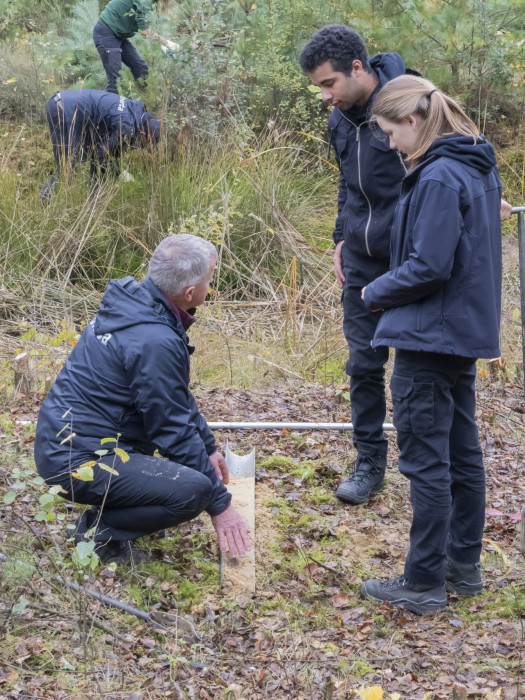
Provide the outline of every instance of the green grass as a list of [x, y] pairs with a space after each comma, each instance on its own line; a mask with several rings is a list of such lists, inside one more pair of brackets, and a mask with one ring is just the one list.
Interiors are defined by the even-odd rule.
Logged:
[[[179, 230], [205, 236], [222, 246], [218, 287], [244, 299], [271, 295], [286, 278], [293, 256], [298, 258], [298, 288], [319, 279], [319, 250], [330, 244], [330, 235], [323, 233], [316, 243], [301, 236], [300, 230], [311, 230], [312, 211], [332, 219], [337, 178], [329, 167], [322, 167], [302, 151], [300, 139], [275, 146], [264, 136], [252, 136], [249, 150], [234, 130], [221, 140], [192, 136], [173, 147], [161, 146], [153, 151], [132, 151], [122, 156], [121, 167], [132, 175], [133, 181], [108, 180], [96, 195], [91, 191], [86, 165], [79, 166], [70, 184], [63, 180], [49, 207], [40, 206], [37, 189], [54, 168], [49, 144], [43, 127], [34, 127], [9, 151], [0, 151], [0, 236], [0, 267], [4, 272], [4, 284], [15, 293], [28, 293], [31, 279], [35, 294], [41, 295], [48, 284], [73, 293], [82, 289], [104, 290], [108, 279], [130, 274], [143, 275], [147, 257], [161, 238]], [[320, 271], [330, 269], [328, 258]]]

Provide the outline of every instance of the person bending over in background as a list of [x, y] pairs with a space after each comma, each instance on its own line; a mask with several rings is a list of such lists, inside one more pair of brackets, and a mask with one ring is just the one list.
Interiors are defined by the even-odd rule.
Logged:
[[[141, 283], [130, 277], [110, 282], [96, 317], [86, 327], [40, 409], [35, 440], [36, 469], [49, 485], [60, 484], [64, 497], [77, 503], [93, 505], [77, 520], [75, 538], [93, 537], [98, 555], [103, 562], [130, 563], [144, 558], [130, 543], [138, 538], [193, 519], [204, 510], [210, 515], [223, 552], [227, 547], [233, 556], [242, 555], [250, 548], [249, 535], [240, 515], [231, 507], [226, 464], [189, 388], [191, 347], [186, 332], [194, 320], [195, 308], [204, 303], [218, 256], [214, 245], [204, 239], [181, 233], [162, 240], [151, 257], [147, 276]], [[102, 446], [110, 451], [101, 459], [96, 455], [104, 438], [114, 439]], [[82, 468], [89, 471], [93, 480], [81, 480]], [[127, 453], [129, 460], [119, 458], [119, 448]]]
[[372, 311], [381, 311], [372, 347], [395, 347], [395, 358], [391, 387], [399, 454], [399, 469], [409, 480], [413, 513], [409, 551], [402, 576], [388, 580], [368, 580], [362, 586], [363, 597], [404, 607], [417, 613], [431, 613], [447, 606], [446, 589], [463, 596], [482, 592], [480, 561], [485, 510], [485, 474], [475, 415], [476, 358], [498, 357], [502, 274], [500, 205], [501, 187], [493, 149], [458, 104], [424, 78], [402, 75], [386, 85], [375, 99], [372, 111], [381, 129], [388, 135], [391, 148], [407, 154], [409, 168], [393, 219], [391, 270], [368, 284], [362, 291], [364, 305]]
[[[389, 348], [381, 346], [370, 347], [381, 314], [370, 313], [361, 300], [361, 288], [389, 270], [390, 262], [390, 234], [394, 212], [406, 171], [401, 154], [389, 148], [369, 127], [370, 111], [377, 93], [390, 80], [409, 71], [398, 53], [381, 53], [369, 59], [365, 43], [358, 33], [344, 25], [328, 25], [314, 33], [300, 55], [300, 65], [314, 84], [320, 87], [322, 99], [333, 106], [328, 125], [330, 143], [334, 148], [340, 171], [337, 218], [333, 235], [335, 245], [334, 264], [337, 283], [341, 287], [344, 317], [343, 328], [349, 349], [349, 359], [345, 368], [349, 376], [354, 445], [357, 455], [353, 473], [339, 485], [335, 496], [349, 504], [361, 504], [384, 486], [388, 444], [383, 431], [386, 409], [384, 377]], [[502, 200], [501, 218], [510, 218], [511, 206]]]
[[[148, 64], [141, 56], [129, 39], [138, 32], [145, 36], [150, 36], [172, 51], [177, 51], [181, 48], [175, 43], [164, 38], [149, 28], [148, 16], [157, 0], [110, 0], [100, 15], [93, 31], [93, 40], [100, 56], [107, 76], [106, 92], [118, 93], [117, 82], [119, 80], [122, 63], [129, 67], [135, 81], [145, 81], [148, 75]], [[169, 0], [158, 0], [161, 11], [165, 12], [169, 4]]]
[[[160, 136], [160, 121], [153, 118], [142, 102], [99, 90], [82, 89], [57, 92], [49, 100], [46, 107], [46, 114], [57, 168], [56, 176], [60, 177], [69, 167], [71, 171], [79, 160], [84, 161], [90, 156], [92, 178], [99, 172], [103, 175], [110, 160], [114, 171], [118, 171], [117, 158], [124, 146], [137, 147], [158, 143]], [[57, 183], [54, 175], [40, 187], [40, 197], [43, 204], [47, 203], [53, 195]]]

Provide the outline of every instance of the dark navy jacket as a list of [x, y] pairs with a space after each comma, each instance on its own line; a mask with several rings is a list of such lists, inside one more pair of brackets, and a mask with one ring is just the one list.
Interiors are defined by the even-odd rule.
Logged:
[[371, 309], [386, 309], [380, 318], [372, 345], [384, 345], [408, 350], [433, 352], [477, 358], [499, 357], [499, 336], [502, 266], [500, 209], [501, 185], [492, 146], [482, 137], [474, 144], [472, 138], [455, 134], [437, 140], [426, 153], [422, 162], [409, 173], [403, 183], [401, 196], [395, 214], [392, 235], [391, 270], [366, 286], [365, 305]]
[[345, 247], [360, 255], [382, 258], [388, 258], [390, 250], [390, 233], [393, 215], [406, 169], [400, 155], [395, 151], [390, 150], [388, 139], [379, 139], [369, 127], [369, 110], [377, 93], [386, 82], [405, 73], [405, 65], [400, 55], [396, 53], [377, 54], [369, 63], [379, 77], [379, 84], [364, 107], [345, 111], [334, 108], [328, 122], [330, 142], [334, 147], [340, 171], [338, 202], [338, 213], [333, 237], [335, 244], [344, 240], [343, 252]]
[[[82, 89], [61, 91], [60, 98], [64, 115], [65, 126], [73, 138], [82, 138], [84, 146], [95, 151], [100, 159], [118, 149], [122, 143], [132, 145], [140, 139], [141, 121], [142, 117], [146, 112], [143, 102], [100, 90]], [[49, 101], [52, 113], [56, 113], [53, 98]], [[81, 145], [72, 142], [70, 146]]]
[[[175, 316], [167, 300], [149, 278], [139, 283], [131, 276], [110, 282], [96, 317], [85, 329], [40, 409], [35, 440], [35, 459], [39, 474], [47, 481], [60, 484], [69, 492], [69, 465], [75, 468], [87, 461], [96, 459], [94, 452], [101, 449], [101, 439], [119, 437], [118, 446], [130, 453], [153, 454], [156, 448], [162, 456], [205, 474], [215, 487], [207, 512], [211, 515], [219, 514], [229, 505], [231, 497], [217, 477], [208, 457], [216, 450], [214, 437], [200, 413], [189, 389], [190, 353], [187, 336], [180, 321]], [[67, 423], [75, 435], [71, 442], [59, 443], [72, 432], [70, 428], [62, 430]], [[112, 465], [111, 453], [103, 459], [107, 464]], [[109, 449], [112, 443], [106, 443], [103, 447]]]

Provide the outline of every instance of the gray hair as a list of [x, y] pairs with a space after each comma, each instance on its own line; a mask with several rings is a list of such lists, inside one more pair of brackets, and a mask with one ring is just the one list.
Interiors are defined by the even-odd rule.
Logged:
[[218, 256], [216, 248], [212, 243], [200, 237], [188, 234], [180, 233], [168, 237], [161, 241], [153, 253], [148, 268], [148, 276], [159, 289], [168, 296], [179, 295], [185, 288], [199, 283], [207, 276], [211, 261], [216, 260]]

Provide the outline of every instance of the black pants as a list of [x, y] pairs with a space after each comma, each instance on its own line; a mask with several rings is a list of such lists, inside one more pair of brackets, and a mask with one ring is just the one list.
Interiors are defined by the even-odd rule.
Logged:
[[148, 65], [131, 42], [127, 39], [123, 39], [116, 36], [111, 30], [101, 23], [97, 22], [93, 30], [93, 40], [100, 56], [107, 76], [106, 92], [118, 94], [117, 82], [120, 77], [120, 71], [123, 63], [130, 68], [134, 79], [146, 78], [148, 74]]
[[410, 481], [410, 487], [413, 517], [410, 535], [410, 549], [405, 566], [405, 577], [417, 584], [433, 586], [444, 583], [444, 562], [446, 553], [461, 563], [478, 563], [480, 558], [485, 510], [485, 475], [475, 416], [475, 391], [476, 361], [470, 358], [432, 353], [396, 350], [394, 371], [391, 381], [395, 425], [400, 452], [399, 469]]
[[80, 157], [82, 159], [82, 151], [85, 146], [86, 135], [85, 126], [81, 115], [76, 111], [72, 120], [66, 120], [59, 92], [48, 100], [46, 108], [46, 113], [58, 175], [62, 173], [68, 164], [72, 168]]
[[[212, 492], [212, 483], [207, 477], [197, 471], [170, 461], [150, 456], [132, 453], [128, 462], [124, 463], [118, 460], [117, 475], [113, 475], [97, 466], [94, 467], [94, 481], [80, 481], [65, 474], [59, 483], [68, 493], [68, 498], [78, 503], [103, 506], [94, 541], [105, 542], [112, 540], [133, 540], [145, 535], [189, 521], [199, 515], [209, 504]], [[82, 534], [94, 526], [99, 514], [93, 509], [85, 512], [78, 524], [78, 532]], [[106, 457], [105, 462], [112, 464]]]
[[118, 175], [120, 166], [118, 150], [114, 150], [111, 154], [103, 152], [100, 147], [100, 134], [97, 135], [96, 125], [92, 123], [82, 111], [77, 109], [73, 114], [72, 118], [66, 120], [59, 92], [47, 101], [46, 113], [58, 176], [62, 175], [67, 168], [72, 171], [77, 162], [90, 159], [90, 175], [92, 179], [109, 174]]
[[383, 431], [383, 425], [386, 413], [384, 367], [388, 359], [388, 348], [372, 349], [371, 344], [380, 316], [380, 312], [372, 312], [365, 307], [361, 298], [361, 289], [370, 282], [389, 270], [389, 259], [364, 257], [349, 251], [345, 243], [342, 248], [345, 279], [342, 296], [344, 316], [343, 328], [349, 349], [349, 359], [346, 366], [347, 373], [350, 377], [350, 393], [354, 444], [359, 453], [382, 457], [386, 456], [387, 444]]

